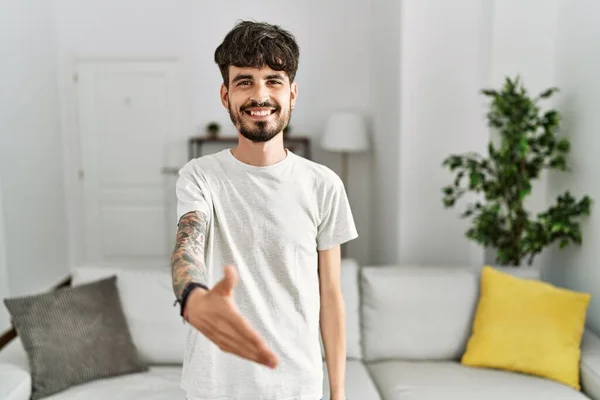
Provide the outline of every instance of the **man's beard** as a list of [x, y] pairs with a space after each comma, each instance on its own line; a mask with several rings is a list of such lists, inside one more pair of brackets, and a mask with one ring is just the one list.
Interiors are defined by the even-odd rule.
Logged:
[[[230, 105], [229, 110], [230, 118], [233, 124], [244, 137], [255, 143], [260, 143], [269, 141], [283, 130], [291, 118], [291, 105], [285, 112], [281, 107], [269, 102], [260, 103], [252, 102], [240, 108], [240, 112], [234, 112]], [[252, 107], [265, 107], [274, 108], [273, 116], [271, 120], [265, 121], [253, 121], [248, 118], [244, 118], [245, 110]]]

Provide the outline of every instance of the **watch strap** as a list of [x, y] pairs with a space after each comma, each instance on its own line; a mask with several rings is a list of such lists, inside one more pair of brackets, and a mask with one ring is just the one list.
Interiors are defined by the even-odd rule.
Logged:
[[208, 291], [209, 289], [207, 286], [198, 282], [190, 282], [185, 286], [180, 299], [176, 300], [175, 304], [179, 303], [180, 305], [180, 316], [184, 317], [183, 316], [185, 307], [188, 297], [192, 290], [196, 288], [200, 288], [204, 289]]

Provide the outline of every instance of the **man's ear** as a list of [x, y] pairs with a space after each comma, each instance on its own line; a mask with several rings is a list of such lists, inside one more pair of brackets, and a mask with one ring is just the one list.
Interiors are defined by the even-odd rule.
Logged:
[[224, 83], [222, 83], [220, 89], [220, 95], [222, 104], [228, 111], [229, 109], [229, 102], [228, 89]]
[[298, 90], [296, 82], [293, 82], [290, 87], [291, 90], [290, 95], [291, 108], [294, 108], [295, 105], [298, 92]]

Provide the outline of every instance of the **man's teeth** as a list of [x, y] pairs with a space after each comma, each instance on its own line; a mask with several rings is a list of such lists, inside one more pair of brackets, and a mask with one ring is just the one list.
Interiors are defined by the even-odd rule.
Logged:
[[271, 111], [269, 110], [265, 111], [250, 111], [250, 115], [255, 116], [266, 116], [271, 114]]

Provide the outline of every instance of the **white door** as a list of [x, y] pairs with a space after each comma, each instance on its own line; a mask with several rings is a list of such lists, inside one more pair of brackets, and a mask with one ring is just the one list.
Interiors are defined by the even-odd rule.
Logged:
[[169, 146], [175, 138], [181, 137], [180, 104], [177, 63], [173, 61], [134, 62], [130, 61], [85, 61], [77, 63], [77, 109], [81, 146], [81, 160], [83, 168], [81, 172], [84, 224], [83, 228], [84, 262], [90, 262], [144, 265], [168, 265], [175, 229], [173, 209], [174, 191], [173, 176], [163, 174]]

